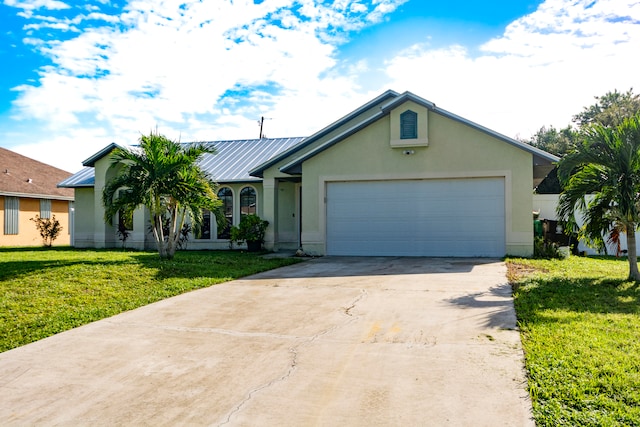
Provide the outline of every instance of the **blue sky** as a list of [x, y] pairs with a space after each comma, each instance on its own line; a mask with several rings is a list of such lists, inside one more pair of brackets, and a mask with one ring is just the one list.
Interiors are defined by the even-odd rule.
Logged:
[[370, 0], [115, 0], [0, 0], [0, 64], [0, 126], [0, 145], [73, 172], [80, 169], [82, 161], [111, 142], [130, 144], [152, 129], [182, 141], [257, 137], [259, 116], [269, 117], [264, 132], [271, 137], [310, 135], [385, 90], [410, 91], [468, 119], [512, 137], [527, 137], [544, 125], [566, 126], [574, 114], [593, 102], [593, 97], [615, 89], [638, 88], [637, 54], [640, 49], [640, 3], [635, 0], [510, 0], [488, 1]]

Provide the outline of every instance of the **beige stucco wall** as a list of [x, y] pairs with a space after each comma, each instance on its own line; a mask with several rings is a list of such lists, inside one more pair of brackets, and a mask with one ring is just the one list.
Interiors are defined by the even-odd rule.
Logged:
[[[303, 162], [302, 196], [303, 224], [303, 248], [307, 253], [325, 254], [325, 195], [326, 183], [332, 181], [447, 178], [466, 177], [505, 177], [505, 187], [506, 249], [508, 254], [528, 256], [532, 254], [532, 155], [522, 150], [463, 124], [428, 111], [428, 147], [413, 147], [413, 155], [406, 155], [403, 148], [390, 148], [390, 116], [381, 119], [330, 148]], [[425, 115], [427, 110], [417, 108], [411, 103], [405, 103], [397, 109], [403, 111], [408, 108]]]
[[75, 196], [74, 234], [74, 239], [73, 246], [79, 248], [89, 248], [94, 247], [94, 205], [95, 201], [93, 188], [76, 188], [74, 192]]
[[[4, 196], [0, 196], [0, 246], [41, 246], [43, 242], [34, 222], [30, 220], [40, 213], [40, 199], [36, 198], [32, 198], [20, 197], [19, 206], [18, 234], [14, 235], [4, 235]], [[53, 243], [54, 246], [69, 245], [70, 241], [69, 210], [69, 201], [65, 200], [51, 200], [51, 212], [55, 219], [59, 221], [62, 227], [62, 231]]]
[[[99, 248], [120, 247], [124, 244], [119, 240], [117, 233], [117, 217], [109, 224], [104, 223], [104, 208], [102, 202], [102, 194], [105, 183], [117, 173], [117, 169], [111, 166], [111, 161], [108, 155], [95, 162], [95, 188], [84, 188], [76, 189], [75, 242], [75, 247], [94, 247]], [[147, 210], [141, 207], [134, 212], [133, 221], [133, 227], [125, 243], [126, 248], [155, 250], [155, 242], [153, 235], [149, 233], [150, 216]], [[234, 213], [233, 222], [236, 226], [240, 220], [240, 192], [245, 187], [251, 187], [256, 190], [257, 208], [258, 215], [262, 215], [263, 205], [263, 190], [261, 182], [251, 182], [249, 183], [228, 183], [220, 184], [218, 188], [227, 187], [232, 190], [234, 203]], [[217, 226], [212, 216], [211, 225], [211, 233], [212, 239], [196, 239], [191, 235], [187, 245], [187, 249], [229, 249], [229, 240], [217, 239]]]

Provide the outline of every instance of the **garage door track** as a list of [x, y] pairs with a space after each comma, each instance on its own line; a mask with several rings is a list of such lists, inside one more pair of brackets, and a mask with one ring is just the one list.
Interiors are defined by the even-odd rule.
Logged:
[[0, 354], [0, 425], [92, 425], [335, 426], [408, 425], [495, 426], [533, 426], [513, 305], [503, 262], [483, 259], [371, 258], [341, 258], [325, 257], [181, 295]]

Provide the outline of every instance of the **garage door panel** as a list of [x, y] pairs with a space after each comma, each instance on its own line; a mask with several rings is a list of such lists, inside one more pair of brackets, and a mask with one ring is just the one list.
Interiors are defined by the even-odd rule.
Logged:
[[504, 194], [504, 178], [479, 178], [475, 179], [397, 181], [369, 181], [329, 183], [327, 187], [327, 253], [331, 255], [483, 256], [503, 256], [505, 251]]

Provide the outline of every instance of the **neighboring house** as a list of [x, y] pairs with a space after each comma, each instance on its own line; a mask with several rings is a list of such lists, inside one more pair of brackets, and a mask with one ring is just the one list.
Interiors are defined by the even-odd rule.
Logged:
[[72, 238], [71, 234], [73, 230], [73, 206], [74, 194], [73, 190], [57, 187], [57, 183], [71, 176], [68, 172], [62, 170], [21, 155], [0, 147], [0, 217], [1, 225], [0, 246], [37, 246], [43, 243], [34, 221], [29, 220], [37, 215], [43, 218], [49, 218], [53, 216], [59, 221], [63, 228], [62, 232], [52, 244], [56, 245], [69, 245]]
[[[212, 142], [220, 153], [204, 157], [200, 164], [217, 180], [230, 222], [236, 225], [243, 213], [255, 212], [269, 221], [265, 246], [273, 250], [302, 248], [308, 254], [325, 255], [434, 256], [478, 256], [531, 255], [533, 251], [532, 191], [553, 167], [557, 157], [457, 116], [414, 94], [388, 91], [307, 138]], [[85, 161], [85, 169], [59, 185], [76, 189], [76, 247], [110, 247], [118, 244], [115, 224], [104, 225], [101, 194], [104, 183], [115, 174], [108, 155], [116, 145], [111, 145]], [[209, 233], [189, 242], [189, 249], [228, 247], [227, 235], [209, 220]], [[131, 246], [152, 247], [152, 240], [147, 236], [148, 214], [141, 210], [134, 214]]]

